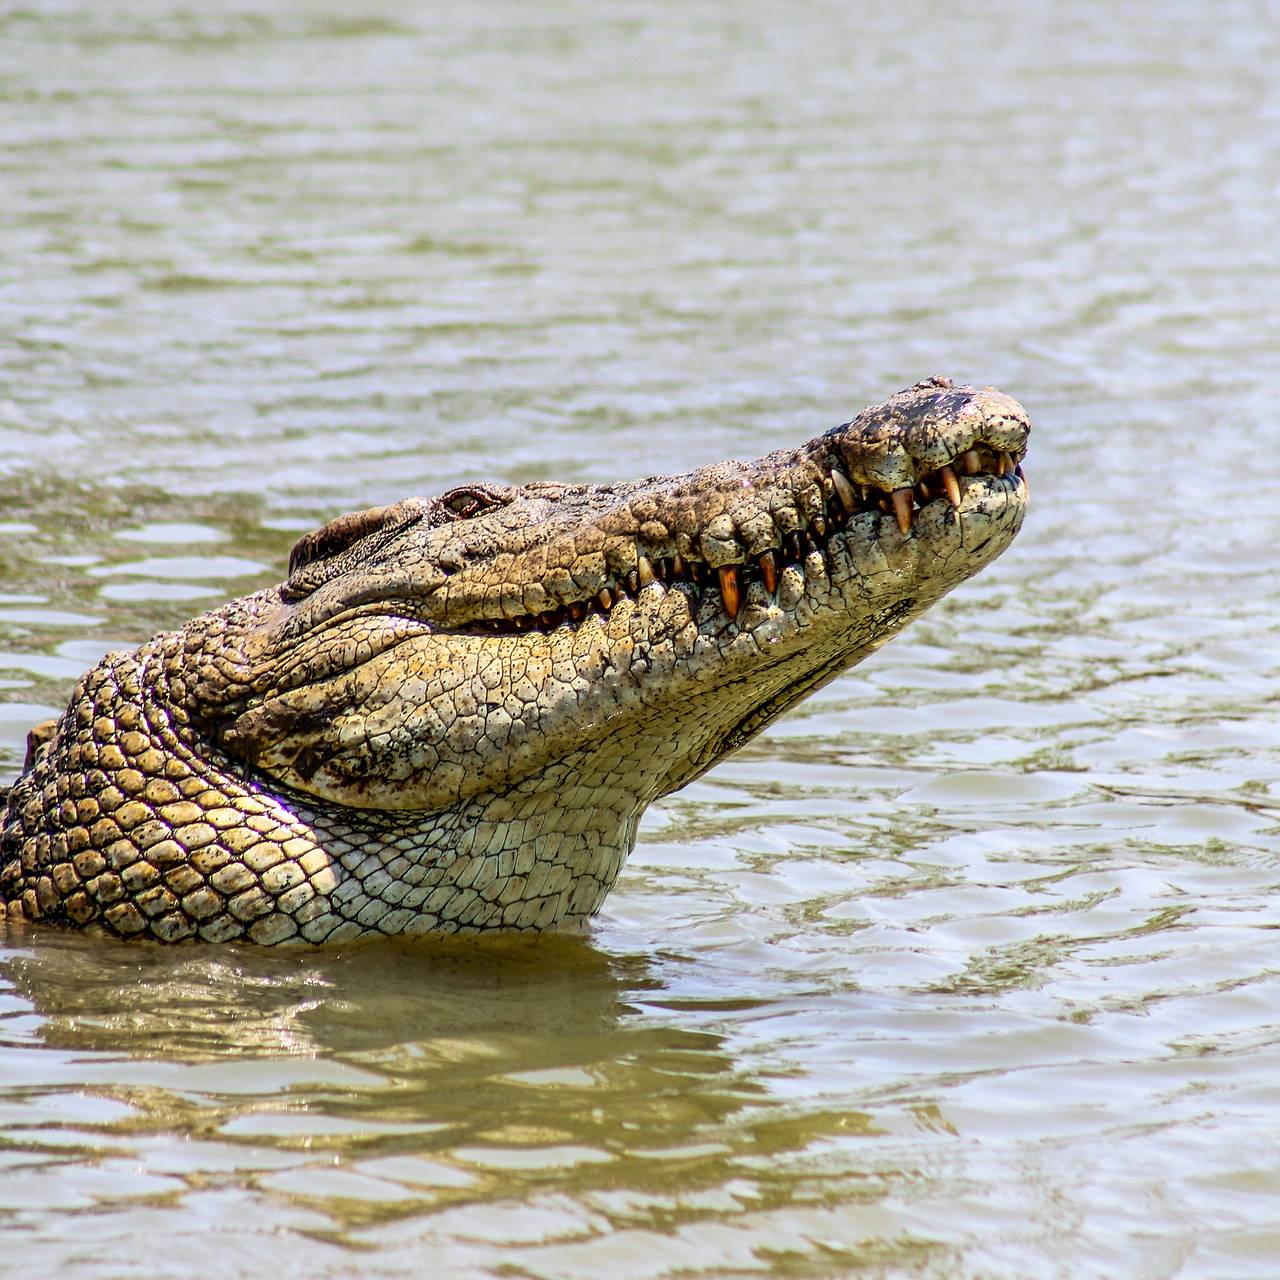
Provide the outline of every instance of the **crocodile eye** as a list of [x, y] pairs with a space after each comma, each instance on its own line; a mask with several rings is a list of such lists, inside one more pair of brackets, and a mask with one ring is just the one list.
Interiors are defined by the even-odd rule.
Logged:
[[483, 487], [463, 486], [451, 490], [442, 496], [440, 501], [445, 510], [457, 519], [470, 519], [489, 509], [502, 505], [509, 500], [489, 489]]

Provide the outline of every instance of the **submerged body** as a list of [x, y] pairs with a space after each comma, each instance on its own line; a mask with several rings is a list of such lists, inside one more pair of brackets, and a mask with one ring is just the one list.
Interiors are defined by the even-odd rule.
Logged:
[[1027, 499], [1019, 468], [1030, 426], [1019, 404], [998, 392], [928, 379], [797, 449], [666, 477], [608, 486], [471, 486], [337, 519], [295, 546], [287, 582], [232, 602], [134, 650], [110, 654], [80, 681], [62, 718], [37, 735], [0, 820], [0, 893], [8, 918], [54, 922], [127, 937], [325, 944], [375, 934], [534, 930], [579, 923], [595, 912], [616, 877], [649, 802], [686, 784], [822, 684], [869, 654], [920, 612], [1002, 552], [1020, 527]]

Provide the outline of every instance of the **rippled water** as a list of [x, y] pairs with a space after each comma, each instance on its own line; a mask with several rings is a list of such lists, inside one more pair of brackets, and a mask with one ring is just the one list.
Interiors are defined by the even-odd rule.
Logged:
[[1280, 758], [1274, 381], [1280, 360], [1278, 31], [1266, 4], [774, 4], [462, 4], [34, 0], [0, 9], [0, 782], [17, 774], [25, 735], [99, 654], [276, 577], [296, 532], [336, 512], [474, 478], [622, 479], [795, 443], [931, 372], [1002, 385], [1033, 411], [1032, 514], [1015, 549], [881, 653], [647, 819], [641, 843], [590, 936], [517, 945], [375, 946], [314, 955], [128, 947], [49, 932], [11, 933], [0, 950], [0, 1272], [63, 1276], [504, 1276], [1267, 1277], [1280, 1271]]

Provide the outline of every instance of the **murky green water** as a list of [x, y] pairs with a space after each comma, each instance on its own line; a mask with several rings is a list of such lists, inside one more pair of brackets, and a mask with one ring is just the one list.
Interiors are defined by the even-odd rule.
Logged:
[[0, 777], [17, 773], [25, 734], [99, 654], [275, 577], [297, 532], [336, 512], [476, 478], [622, 479], [794, 443], [931, 372], [1003, 385], [1033, 411], [1032, 514], [1015, 549], [889, 648], [648, 818], [639, 848], [589, 938], [447, 949], [390, 945], [312, 955], [132, 948], [30, 930], [0, 947], [0, 1272], [68, 1276], [502, 1276], [1265, 1277], [1280, 1272], [1280, 693], [1275, 381], [1280, 362], [1278, 27], [1267, 4], [593, 4], [32, 2], [0, 7]]

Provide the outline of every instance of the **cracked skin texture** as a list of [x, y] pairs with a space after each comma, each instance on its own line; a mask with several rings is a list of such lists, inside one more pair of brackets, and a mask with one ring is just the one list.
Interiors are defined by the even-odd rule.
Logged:
[[930, 378], [798, 448], [668, 476], [603, 486], [470, 486], [336, 519], [295, 546], [287, 582], [231, 602], [133, 650], [111, 653], [81, 679], [62, 718], [33, 730], [26, 769], [13, 786], [0, 825], [0, 893], [8, 919], [56, 923], [125, 938], [323, 944], [388, 934], [536, 931], [581, 924], [598, 909], [633, 844], [645, 806], [694, 779], [805, 696], [868, 654], [1007, 547], [1022, 523], [1028, 493], [1019, 468], [1030, 427], [1024, 410], [1005, 394]]

